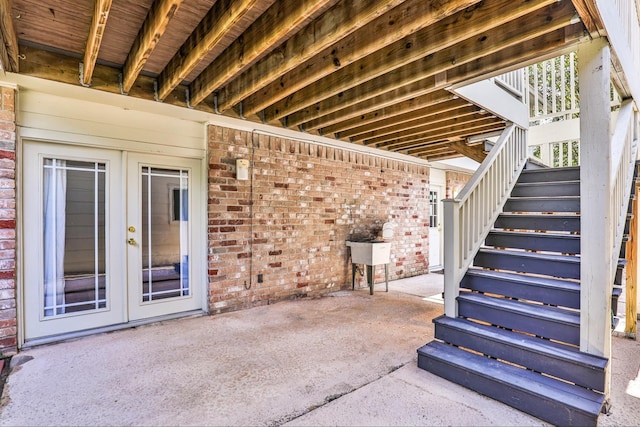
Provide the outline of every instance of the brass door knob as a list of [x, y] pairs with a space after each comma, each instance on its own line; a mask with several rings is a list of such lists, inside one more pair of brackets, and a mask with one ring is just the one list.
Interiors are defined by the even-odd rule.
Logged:
[[134, 246], [138, 245], [137, 244], [136, 240], [133, 238], [129, 238], [127, 241], [128, 244]]

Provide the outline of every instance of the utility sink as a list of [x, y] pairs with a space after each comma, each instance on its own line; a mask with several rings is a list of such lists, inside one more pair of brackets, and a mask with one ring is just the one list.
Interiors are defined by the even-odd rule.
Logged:
[[352, 289], [355, 289], [356, 264], [364, 264], [366, 267], [366, 275], [370, 290], [370, 294], [373, 295], [374, 291], [375, 265], [384, 264], [385, 272], [386, 291], [388, 292], [388, 265], [390, 261], [390, 254], [391, 242], [377, 241], [363, 242], [347, 241], [346, 244], [351, 250], [352, 276]]
[[352, 263], [358, 264], [371, 265], [388, 264], [390, 261], [390, 254], [391, 242], [378, 242], [380, 241], [363, 242], [347, 241], [345, 244], [351, 248], [351, 255]]

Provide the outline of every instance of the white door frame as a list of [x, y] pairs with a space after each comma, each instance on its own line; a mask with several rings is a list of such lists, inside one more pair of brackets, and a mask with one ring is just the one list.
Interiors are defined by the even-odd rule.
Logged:
[[[429, 225], [430, 230], [429, 235], [430, 239], [429, 244], [429, 271], [438, 271], [443, 269], [443, 251], [444, 237], [442, 223], [443, 205], [442, 201], [445, 196], [444, 192], [446, 191], [444, 185], [437, 183], [430, 183], [429, 192], [435, 191], [438, 193], [437, 202], [437, 224], [433, 227]], [[438, 240], [437, 244], [435, 248], [431, 241], [432, 235], [432, 229], [436, 229]], [[433, 257], [433, 252], [434, 248], [437, 252], [438, 261], [436, 263], [432, 264]], [[431, 217], [431, 212], [428, 213]]]
[[[86, 333], [94, 330], [115, 329], [128, 326], [128, 322], [140, 319], [151, 321], [153, 316], [176, 315], [183, 311], [206, 310], [206, 279], [203, 266], [206, 262], [206, 233], [199, 232], [203, 225], [204, 205], [202, 182], [206, 177], [203, 160], [199, 159], [128, 153], [116, 148], [97, 148], [60, 143], [23, 140], [21, 159], [22, 168], [19, 209], [24, 223], [20, 225], [21, 258], [18, 263], [20, 304], [19, 309], [25, 322], [19, 326], [20, 344], [27, 342], [46, 342]], [[106, 309], [90, 312], [69, 313], [53, 319], [44, 319], [43, 310], [33, 308], [42, 307], [43, 287], [37, 284], [42, 282], [43, 272], [42, 234], [43, 226], [43, 161], [45, 157], [60, 158], [105, 163], [107, 167], [106, 223], [110, 229], [106, 234], [106, 251], [109, 261], [106, 267], [110, 285], [107, 286], [110, 303]], [[129, 290], [137, 286], [127, 286], [127, 251], [123, 250], [127, 242], [126, 217], [122, 213], [127, 211], [127, 164], [130, 159], [143, 159], [153, 165], [163, 165], [174, 168], [187, 167], [190, 171], [190, 238], [189, 242], [191, 291], [188, 305], [180, 304], [173, 310], [155, 310], [134, 311]], [[116, 291], [116, 283], [123, 284], [124, 291]]]

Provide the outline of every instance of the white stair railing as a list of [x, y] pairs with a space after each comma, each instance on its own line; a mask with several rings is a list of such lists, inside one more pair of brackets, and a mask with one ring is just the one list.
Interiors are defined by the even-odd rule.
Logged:
[[511, 124], [503, 133], [483, 162], [457, 197], [444, 200], [444, 232], [445, 246], [444, 250], [445, 314], [450, 317], [457, 317], [457, 304], [456, 299], [459, 293], [459, 283], [503, 208], [527, 160], [527, 131]]
[[610, 277], [614, 277], [621, 246], [626, 221], [630, 190], [632, 185], [635, 163], [637, 156], [637, 143], [638, 121], [637, 114], [634, 110], [633, 101], [629, 100], [624, 102], [618, 114], [612, 138], [612, 165], [611, 184], [612, 192], [611, 197], [612, 215], [614, 227], [614, 236], [612, 258], [612, 271]]

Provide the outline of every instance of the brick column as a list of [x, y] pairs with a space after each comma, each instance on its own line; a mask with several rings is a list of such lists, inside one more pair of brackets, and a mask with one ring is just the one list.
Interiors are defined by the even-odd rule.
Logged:
[[16, 92], [14, 88], [0, 86], [0, 356], [17, 353], [16, 280], [16, 254], [15, 250], [16, 242], [16, 226], [15, 157], [16, 135], [15, 104]]

